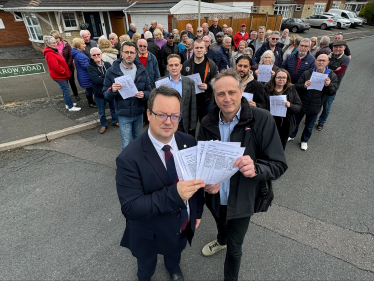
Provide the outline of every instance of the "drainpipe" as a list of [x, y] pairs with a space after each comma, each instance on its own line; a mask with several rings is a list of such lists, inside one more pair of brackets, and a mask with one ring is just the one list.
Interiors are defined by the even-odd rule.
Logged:
[[129, 26], [128, 19], [128, 15], [126, 11], [125, 13], [126, 23], [127, 31], [129, 31]]

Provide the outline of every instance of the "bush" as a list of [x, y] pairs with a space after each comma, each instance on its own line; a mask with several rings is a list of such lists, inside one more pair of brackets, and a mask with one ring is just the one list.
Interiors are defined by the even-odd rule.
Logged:
[[359, 16], [361, 16], [367, 19], [369, 23], [370, 22], [373, 23], [374, 21], [374, 0], [370, 0], [364, 7], [361, 11], [360, 10]]

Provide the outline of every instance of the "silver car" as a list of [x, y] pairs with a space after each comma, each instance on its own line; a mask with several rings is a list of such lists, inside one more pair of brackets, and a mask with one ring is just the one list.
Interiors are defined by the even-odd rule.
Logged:
[[336, 27], [337, 23], [336, 19], [332, 16], [326, 15], [312, 15], [312, 16], [305, 18], [302, 19], [303, 22], [310, 24], [310, 26], [318, 26], [322, 29], [324, 30], [329, 28]]
[[337, 28], [347, 28], [351, 26], [351, 21], [347, 19], [345, 19], [339, 15], [335, 13], [332, 13], [326, 12], [322, 14], [327, 15], [333, 16], [336, 19], [337, 23]]

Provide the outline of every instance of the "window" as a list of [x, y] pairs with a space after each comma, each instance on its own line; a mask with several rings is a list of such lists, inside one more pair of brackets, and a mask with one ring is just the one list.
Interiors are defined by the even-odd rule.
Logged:
[[301, 5], [297, 5], [295, 9], [295, 11], [301, 11]]
[[5, 26], [2, 19], [0, 17], [0, 29], [5, 29]]
[[79, 29], [78, 25], [78, 21], [75, 12], [63, 12], [62, 14], [62, 18], [65, 30], [75, 30]]
[[345, 10], [349, 10], [350, 11], [352, 7], [351, 8], [351, 4], [345, 4], [344, 9]]
[[339, 9], [341, 2], [339, 1], [333, 1], [332, 7], [330, 8], [335, 9]]
[[19, 12], [14, 12], [13, 14], [16, 22], [23, 21], [22, 14]]
[[316, 4], [314, 5], [314, 9], [312, 13], [312, 15], [318, 15], [323, 13], [325, 8], [325, 4], [326, 6], [325, 2], [324, 4]]
[[252, 6], [252, 13], [257, 13], [258, 9], [258, 7], [256, 6]]
[[40, 26], [39, 22], [35, 14], [33, 13], [25, 13], [24, 16], [24, 21], [30, 38], [28, 39], [31, 41], [39, 42], [42, 43], [43, 41], [43, 35], [42, 30]]
[[282, 15], [283, 17], [283, 19], [289, 18], [290, 16], [290, 6], [275, 6], [274, 9], [274, 15]]

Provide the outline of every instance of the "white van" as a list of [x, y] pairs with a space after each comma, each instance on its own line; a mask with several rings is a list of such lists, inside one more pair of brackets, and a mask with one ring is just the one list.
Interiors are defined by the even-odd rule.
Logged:
[[339, 15], [342, 17], [351, 21], [351, 27], [353, 27], [362, 26], [362, 22], [361, 20], [357, 18], [357, 16], [354, 12], [346, 10], [336, 9], [331, 9], [327, 12], [332, 13], [334, 13]]

